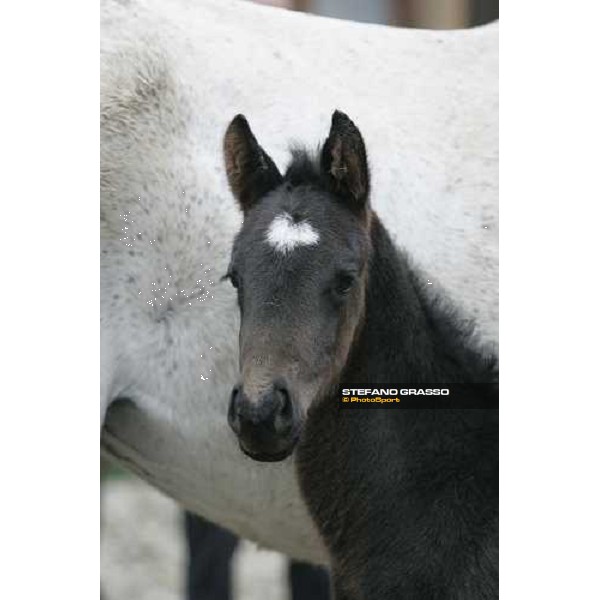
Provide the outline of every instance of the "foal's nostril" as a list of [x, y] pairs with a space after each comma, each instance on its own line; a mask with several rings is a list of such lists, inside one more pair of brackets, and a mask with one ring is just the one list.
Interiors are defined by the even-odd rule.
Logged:
[[237, 385], [233, 389], [231, 395], [228, 412], [228, 423], [235, 433], [239, 435], [241, 427], [239, 411], [239, 402], [241, 395], [241, 386]]
[[291, 418], [293, 409], [291, 398], [287, 388], [277, 390], [281, 402], [280, 415], [286, 418]]
[[293, 405], [290, 393], [286, 385], [280, 383], [274, 385], [273, 392], [276, 401], [274, 413], [274, 422], [275, 430], [281, 435], [285, 435], [289, 434], [293, 426]]

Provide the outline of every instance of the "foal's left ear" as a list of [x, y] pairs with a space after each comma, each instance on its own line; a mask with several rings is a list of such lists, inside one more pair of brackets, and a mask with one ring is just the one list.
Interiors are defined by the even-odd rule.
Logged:
[[337, 110], [332, 115], [330, 132], [321, 152], [321, 169], [328, 179], [334, 193], [343, 198], [354, 209], [363, 209], [368, 201], [370, 186], [370, 179], [365, 145], [361, 134], [357, 127], [347, 115]]
[[232, 121], [228, 127], [224, 137], [223, 146], [227, 176], [230, 187], [244, 213], [253, 206], [265, 195], [277, 187], [282, 181], [282, 177], [273, 161], [266, 153], [258, 143], [244, 115], [237, 115]]

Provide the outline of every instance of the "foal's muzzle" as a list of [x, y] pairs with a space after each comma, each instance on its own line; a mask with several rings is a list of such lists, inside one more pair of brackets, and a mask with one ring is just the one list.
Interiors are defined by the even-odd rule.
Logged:
[[242, 384], [235, 386], [232, 391], [228, 415], [229, 424], [238, 437], [240, 447], [245, 454], [257, 461], [273, 462], [282, 460], [292, 453], [298, 437], [298, 420], [295, 414], [294, 406], [289, 389], [284, 382], [275, 382], [255, 400], [250, 399], [244, 392]]

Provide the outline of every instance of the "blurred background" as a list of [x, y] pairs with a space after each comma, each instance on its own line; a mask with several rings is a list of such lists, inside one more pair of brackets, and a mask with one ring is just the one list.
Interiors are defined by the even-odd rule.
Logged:
[[[259, 549], [250, 542], [237, 540], [233, 535], [196, 517], [185, 515], [175, 503], [143, 482], [114, 465], [102, 461], [102, 534], [101, 563], [103, 600], [327, 600], [328, 581], [325, 572], [302, 564], [291, 564], [283, 555]], [[499, 19], [499, 0], [253, 0], [263, 4], [337, 18], [402, 27], [437, 29], [469, 28]]]
[[468, 28], [490, 22], [499, 19], [499, 0], [257, 0], [261, 3], [326, 16], [364, 22], [385, 24], [393, 26], [438, 29]]

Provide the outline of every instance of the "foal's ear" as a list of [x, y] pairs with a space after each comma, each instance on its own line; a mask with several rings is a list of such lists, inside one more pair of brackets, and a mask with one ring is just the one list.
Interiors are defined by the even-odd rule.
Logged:
[[282, 181], [282, 177], [273, 161], [260, 146], [252, 132], [246, 118], [242, 115], [237, 115], [229, 125], [224, 137], [223, 147], [227, 177], [230, 187], [240, 206], [245, 213], [263, 196], [279, 185]]
[[370, 181], [366, 150], [362, 135], [356, 126], [346, 114], [336, 110], [332, 116], [330, 132], [321, 152], [321, 169], [328, 179], [334, 193], [345, 199], [353, 209], [361, 209], [365, 207], [369, 198]]

